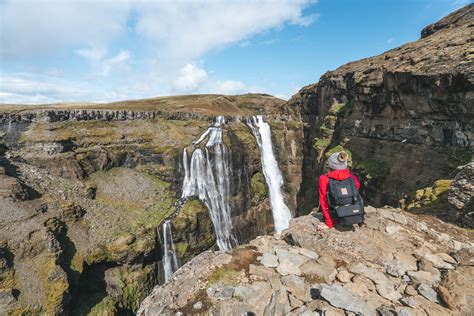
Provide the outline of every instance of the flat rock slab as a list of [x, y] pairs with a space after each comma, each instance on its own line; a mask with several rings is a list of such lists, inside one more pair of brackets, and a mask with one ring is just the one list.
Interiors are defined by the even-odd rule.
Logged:
[[322, 284], [321, 289], [320, 295], [333, 306], [343, 309], [350, 312], [359, 313], [365, 315], [377, 315], [376, 311], [371, 309], [370, 307], [361, 297], [350, 292], [339, 285], [335, 284], [334, 285], [330, 285]]

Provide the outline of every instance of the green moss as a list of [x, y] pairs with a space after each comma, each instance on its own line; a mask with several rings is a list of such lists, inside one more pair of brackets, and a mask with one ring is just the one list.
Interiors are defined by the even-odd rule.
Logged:
[[233, 286], [236, 286], [240, 284], [242, 276], [242, 272], [231, 269], [225, 268], [226, 267], [222, 267], [215, 270], [210, 277], [208, 281], [208, 285], [211, 285], [217, 283], [221, 283]]
[[117, 311], [114, 300], [109, 296], [106, 296], [87, 313], [88, 316], [109, 316], [116, 315]]
[[258, 172], [253, 175], [251, 179], [252, 197], [252, 201], [256, 203], [263, 201], [267, 196], [267, 191], [266, 182], [264, 176], [261, 172]]
[[316, 151], [317, 149], [318, 153], [320, 153], [324, 151], [330, 144], [330, 140], [329, 139], [319, 138], [316, 137], [314, 140], [313, 147]]
[[176, 243], [175, 246], [178, 256], [179, 257], [183, 257], [187, 250], [188, 246], [188, 244], [184, 242], [178, 242], [180, 243]]
[[43, 286], [45, 294], [45, 299], [43, 303], [43, 310], [47, 313], [55, 315], [58, 313], [61, 308], [63, 302], [64, 296], [69, 289], [69, 285], [65, 274], [63, 275], [57, 276], [56, 269], [60, 269], [56, 264], [56, 259], [53, 257], [45, 257], [39, 262], [40, 266], [39, 273], [40, 280]]
[[342, 111], [346, 104], [344, 103], [334, 103], [331, 107], [330, 106], [329, 113], [333, 115], [337, 115]]
[[197, 224], [197, 215], [203, 212], [207, 212], [207, 209], [201, 201], [197, 199], [189, 199], [181, 208], [179, 213], [172, 221], [174, 228], [179, 231], [183, 231], [187, 228], [191, 227], [195, 227]]

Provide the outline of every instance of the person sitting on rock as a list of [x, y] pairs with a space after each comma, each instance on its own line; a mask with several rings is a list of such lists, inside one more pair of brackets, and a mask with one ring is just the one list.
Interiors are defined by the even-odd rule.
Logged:
[[343, 151], [331, 154], [327, 162], [328, 172], [319, 177], [319, 198], [320, 208], [324, 217], [325, 222], [318, 225], [318, 230], [333, 228], [335, 223], [344, 226], [351, 226], [355, 224], [363, 223], [364, 219], [364, 211], [362, 198], [358, 192], [360, 185], [359, 181], [356, 176], [351, 173], [348, 168], [348, 154]]

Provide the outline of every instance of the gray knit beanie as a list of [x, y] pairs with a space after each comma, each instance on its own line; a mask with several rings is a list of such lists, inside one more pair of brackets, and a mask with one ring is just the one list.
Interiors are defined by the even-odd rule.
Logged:
[[348, 156], [345, 152], [341, 151], [343, 152], [338, 152], [331, 154], [328, 160], [327, 164], [330, 169], [335, 170], [339, 170], [346, 169], [348, 166]]

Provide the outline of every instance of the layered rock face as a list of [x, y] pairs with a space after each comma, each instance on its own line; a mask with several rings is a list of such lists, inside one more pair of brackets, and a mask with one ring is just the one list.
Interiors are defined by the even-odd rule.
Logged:
[[[299, 112], [304, 115], [316, 115], [318, 119], [306, 127], [306, 138], [305, 175], [317, 175], [323, 172], [325, 155], [335, 147], [344, 148], [352, 152], [353, 167], [364, 180], [364, 191], [366, 199], [374, 205], [397, 205], [399, 198], [405, 194], [430, 185], [437, 179], [452, 179], [455, 174], [456, 167], [468, 163], [472, 158], [474, 103], [474, 66], [472, 46], [472, 37], [474, 18], [474, 6], [470, 5], [423, 29], [421, 39], [371, 58], [349, 63], [323, 75], [318, 83], [303, 87], [288, 103], [288, 111]], [[315, 204], [306, 202], [312, 197], [306, 192], [317, 185], [315, 176], [305, 178], [306, 182], [300, 195], [301, 206]]]
[[473, 261], [474, 247], [471, 233], [429, 217], [421, 218], [393, 208], [376, 209], [369, 207], [367, 211], [366, 225], [356, 231], [344, 230], [326, 230], [318, 232], [316, 228], [320, 221], [311, 215], [300, 217], [292, 220], [289, 228], [280, 235], [258, 237], [245, 247], [229, 252], [204, 252], [177, 271], [168, 283], [154, 289], [152, 293], [141, 305], [137, 315], [173, 315], [178, 312], [187, 314], [234, 315], [252, 314], [257, 315], [345, 315], [349, 314], [378, 315], [466, 315], [474, 313]]
[[[6, 299], [0, 303], [0, 313], [90, 314], [132, 314], [155, 285], [163, 282], [163, 222], [169, 219], [175, 248], [181, 265], [196, 255], [215, 246], [216, 239], [209, 213], [201, 201], [193, 198], [180, 200], [184, 174], [182, 159], [183, 148], [190, 146], [210, 125], [215, 117], [208, 114], [134, 110], [126, 111], [112, 110], [40, 109], [2, 113], [2, 139], [0, 147], [0, 210], [2, 221], [0, 228], [0, 257], [4, 262], [0, 271], [0, 286]], [[242, 115], [227, 116], [223, 127], [223, 141], [228, 147], [232, 172], [230, 201], [232, 230], [239, 243], [245, 243], [259, 235], [273, 232], [273, 220], [256, 140]], [[278, 156], [287, 185], [285, 189], [287, 202], [292, 210], [296, 210], [296, 197], [301, 179], [298, 175], [302, 162], [302, 124], [288, 116], [269, 116], [275, 136], [275, 151]]]

